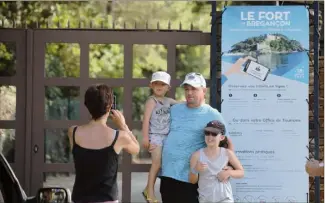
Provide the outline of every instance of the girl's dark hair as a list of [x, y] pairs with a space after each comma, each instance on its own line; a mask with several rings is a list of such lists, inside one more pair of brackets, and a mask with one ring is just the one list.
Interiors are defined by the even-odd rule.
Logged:
[[[220, 129], [222, 134], [225, 135], [226, 131], [226, 127], [225, 126], [222, 122], [218, 121], [214, 121], [214, 126], [215, 124], [216, 128]], [[220, 147], [228, 148], [228, 140], [226, 136], [225, 137], [219, 144], [219, 148]]]
[[111, 106], [113, 102], [113, 93], [112, 88], [108, 87], [109, 86], [102, 84], [98, 84], [100, 85], [94, 85], [89, 87], [86, 92], [85, 95], [84, 99], [84, 103], [88, 110], [94, 120], [96, 120], [103, 116], [103, 115], [107, 113], [107, 107]]
[[228, 140], [226, 136], [225, 137], [221, 142], [220, 140], [219, 147], [228, 148]]

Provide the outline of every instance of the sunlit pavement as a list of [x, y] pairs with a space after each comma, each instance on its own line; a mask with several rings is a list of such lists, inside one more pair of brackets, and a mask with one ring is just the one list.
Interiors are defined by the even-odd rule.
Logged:
[[[145, 202], [145, 201], [142, 195], [142, 191], [144, 188], [146, 184], [147, 178], [147, 174], [149, 173], [132, 173], [131, 186], [131, 202], [138, 203]], [[44, 182], [44, 186], [58, 186], [68, 188], [72, 191], [75, 176], [73, 175], [67, 176], [61, 175], [54, 177], [56, 176], [51, 176], [47, 175], [46, 182]], [[122, 192], [122, 177], [120, 172], [118, 176], [119, 196], [119, 200], [121, 200]], [[155, 186], [156, 196], [157, 197], [160, 202], [161, 200], [160, 194], [159, 191], [159, 187], [160, 181], [158, 178]]]

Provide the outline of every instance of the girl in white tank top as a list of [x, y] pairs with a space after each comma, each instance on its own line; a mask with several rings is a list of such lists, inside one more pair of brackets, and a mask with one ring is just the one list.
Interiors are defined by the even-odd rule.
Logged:
[[[233, 151], [220, 146], [221, 142], [227, 138], [224, 136], [225, 132], [225, 128], [224, 124], [219, 121], [210, 121], [204, 130], [205, 140], [207, 147], [201, 149], [197, 151], [192, 155], [190, 163], [191, 171], [189, 175], [190, 182], [194, 184], [198, 182], [198, 186], [199, 200], [200, 203], [215, 202], [234, 202], [233, 197], [231, 185], [228, 178], [242, 178], [244, 175], [244, 170], [240, 162]], [[224, 167], [228, 165], [229, 162], [235, 170], [223, 170]]]

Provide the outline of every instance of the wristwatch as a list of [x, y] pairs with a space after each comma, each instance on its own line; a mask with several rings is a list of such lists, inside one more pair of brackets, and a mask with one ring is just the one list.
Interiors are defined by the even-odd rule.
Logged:
[[197, 175], [200, 173], [196, 170], [194, 169], [196, 168], [191, 168], [191, 173]]

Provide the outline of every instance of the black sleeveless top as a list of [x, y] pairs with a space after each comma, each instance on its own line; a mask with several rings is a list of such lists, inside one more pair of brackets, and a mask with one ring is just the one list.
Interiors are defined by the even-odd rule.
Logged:
[[80, 146], [75, 142], [75, 134], [77, 127], [75, 127], [73, 131], [73, 147], [72, 152], [74, 160], [76, 176], [72, 194], [72, 201], [79, 203], [96, 202], [113, 201], [118, 200], [117, 173], [118, 171], [118, 155], [113, 148], [118, 138], [119, 131], [116, 131], [115, 137], [111, 145], [107, 147], [100, 149], [87, 149]]

